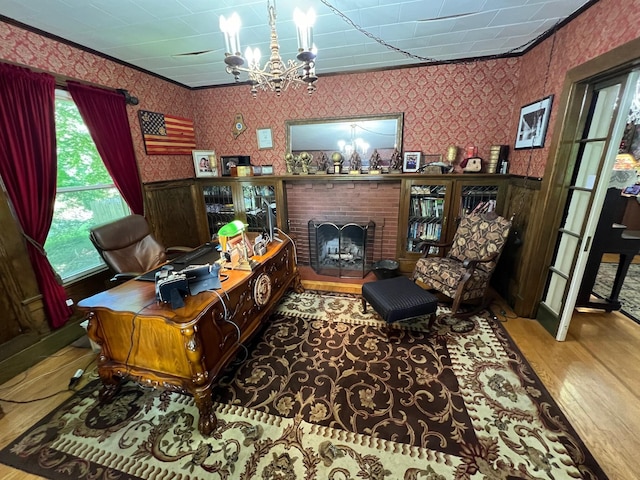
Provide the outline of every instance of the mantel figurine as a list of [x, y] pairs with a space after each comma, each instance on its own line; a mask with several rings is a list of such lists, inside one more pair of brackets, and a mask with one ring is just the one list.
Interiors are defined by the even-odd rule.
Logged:
[[313, 157], [310, 153], [304, 151], [299, 154], [299, 160], [302, 170], [301, 174], [309, 174], [309, 167], [312, 161]]
[[294, 173], [295, 165], [295, 159], [293, 154], [289, 152], [289, 153], [285, 154], [285, 157], [286, 173], [291, 175]]
[[361, 171], [361, 165], [362, 163], [361, 158], [358, 152], [354, 150], [351, 155], [349, 161], [349, 173], [352, 174], [359, 174]]
[[381, 172], [380, 168], [381, 164], [381, 157], [376, 148], [374, 150], [369, 161], [369, 173], [372, 174], [380, 174]]
[[402, 173], [402, 158], [400, 152], [395, 148], [392, 154], [390, 162], [390, 173]]
[[317, 166], [318, 172], [327, 173], [329, 169], [329, 160], [327, 156], [323, 151], [317, 161]]

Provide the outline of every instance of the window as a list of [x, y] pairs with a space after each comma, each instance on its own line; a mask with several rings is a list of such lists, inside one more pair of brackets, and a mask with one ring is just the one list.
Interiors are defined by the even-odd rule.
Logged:
[[57, 178], [57, 191], [52, 225], [44, 246], [51, 264], [55, 270], [66, 283], [101, 269], [105, 265], [89, 238], [89, 229], [94, 226], [112, 221], [130, 214], [130, 209], [115, 186], [100, 157], [76, 106], [68, 92], [56, 89], [55, 114], [58, 165]]

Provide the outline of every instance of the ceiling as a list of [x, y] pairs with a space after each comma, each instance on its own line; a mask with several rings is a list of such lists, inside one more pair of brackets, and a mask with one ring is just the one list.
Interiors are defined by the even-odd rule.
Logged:
[[[316, 75], [441, 62], [522, 52], [558, 23], [597, 0], [277, 0], [277, 28], [283, 61], [294, 57], [297, 52], [296, 30], [292, 18], [296, 5], [305, 11], [312, 6], [317, 16], [314, 31], [314, 41], [318, 49]], [[264, 60], [269, 50], [269, 34], [267, 0], [31, 0], [0, 0], [0, 15], [90, 49], [188, 87], [207, 87], [233, 83], [233, 77], [225, 72], [223, 36], [219, 29], [219, 16], [237, 12], [242, 20], [240, 39], [243, 51], [247, 46], [258, 47]]]

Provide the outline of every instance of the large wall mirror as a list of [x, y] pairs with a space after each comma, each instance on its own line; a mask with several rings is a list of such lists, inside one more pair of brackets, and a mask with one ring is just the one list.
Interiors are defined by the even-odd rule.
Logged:
[[355, 150], [361, 155], [363, 168], [367, 168], [371, 156], [376, 149], [379, 154], [383, 165], [388, 165], [394, 150], [402, 151], [403, 114], [398, 112], [394, 114], [348, 117], [310, 119], [286, 121], [288, 151], [296, 155], [303, 151], [311, 153], [316, 158], [323, 153], [330, 159], [333, 152], [340, 152], [346, 160]]

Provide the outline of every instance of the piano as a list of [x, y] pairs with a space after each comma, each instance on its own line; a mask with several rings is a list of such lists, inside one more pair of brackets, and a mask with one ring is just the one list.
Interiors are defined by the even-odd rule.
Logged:
[[[640, 251], [640, 237], [627, 231], [626, 226], [621, 223], [628, 197], [621, 196], [621, 190], [617, 188], [608, 188], [600, 218], [593, 238], [592, 244], [584, 274], [578, 294], [576, 303], [576, 307], [586, 307], [604, 310], [608, 312], [621, 309], [621, 305], [618, 296], [630, 265], [633, 259]], [[606, 298], [600, 299], [591, 295], [603, 255], [606, 253], [619, 254], [620, 258], [612, 290]]]

